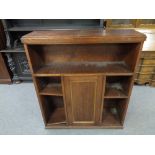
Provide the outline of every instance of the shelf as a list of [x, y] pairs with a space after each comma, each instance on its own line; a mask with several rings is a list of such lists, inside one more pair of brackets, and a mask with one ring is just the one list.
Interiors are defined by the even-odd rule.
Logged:
[[117, 99], [121, 98], [119, 99], [123, 98], [121, 99], [126, 98], [130, 97], [129, 96], [128, 97], [130, 85], [132, 81], [132, 76], [122, 76], [118, 75], [120, 76], [106, 76], [106, 82], [105, 91], [104, 98], [110, 98], [108, 99], [113, 98], [115, 99], [119, 98]]
[[116, 108], [115, 107], [111, 108], [109, 107], [108, 107], [104, 108], [104, 109], [102, 117], [102, 122], [104, 126], [121, 126], [121, 124], [119, 116]]
[[46, 85], [45, 88], [44, 88], [38, 93], [41, 95], [50, 95], [59, 96], [63, 96], [62, 91], [62, 89], [61, 84], [56, 83], [58, 84], [56, 84], [50, 83]]
[[23, 27], [17, 26], [11, 27], [6, 30], [9, 31], [32, 31], [45, 30], [49, 30], [64, 29], [62, 30], [67, 29], [87, 29], [100, 28], [100, 26], [69, 26], [65, 25], [63, 26], [21, 26]]
[[84, 63], [76, 62], [67, 62], [63, 63], [53, 63], [50, 65], [45, 65], [41, 67], [37, 70], [35, 71], [34, 75], [37, 76], [48, 76], [55, 75], [59, 76], [63, 74], [79, 74], [83, 73], [88, 74], [92, 74], [103, 73], [109, 75], [129, 75], [133, 75], [133, 74], [129, 69], [127, 65], [123, 62], [82, 62]]
[[125, 93], [125, 92], [121, 86], [121, 84], [117, 83], [113, 84], [112, 84], [105, 88], [105, 94], [104, 98], [128, 98], [128, 97]]
[[0, 51], [1, 52], [8, 53], [12, 53], [19, 52], [24, 53], [24, 48], [20, 47], [22, 48], [19, 47], [19, 48], [5, 49]]
[[66, 120], [65, 111], [63, 107], [58, 107], [60, 108], [56, 108], [49, 117], [47, 124], [48, 125], [52, 125], [53, 124], [54, 125], [59, 124], [57, 125], [62, 124], [66, 124]]

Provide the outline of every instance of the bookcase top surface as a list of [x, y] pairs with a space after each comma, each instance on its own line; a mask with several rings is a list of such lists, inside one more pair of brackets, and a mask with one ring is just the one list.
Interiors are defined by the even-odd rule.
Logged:
[[23, 43], [28, 44], [71, 44], [96, 43], [123, 43], [140, 42], [144, 41], [146, 38], [146, 36], [142, 33], [138, 32], [134, 30], [128, 29], [120, 29], [116, 30], [112, 29], [113, 30], [94, 29], [90, 29], [86, 30], [60, 30], [40, 31], [34, 31], [28, 34], [23, 36], [21, 40], [22, 40]]

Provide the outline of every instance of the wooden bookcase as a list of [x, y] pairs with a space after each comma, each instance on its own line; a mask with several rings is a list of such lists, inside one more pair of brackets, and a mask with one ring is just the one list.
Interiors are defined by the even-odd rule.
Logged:
[[39, 101], [42, 114], [46, 128], [122, 128], [124, 121], [134, 80], [135, 68], [137, 64], [139, 56], [139, 52], [141, 49], [146, 38], [144, 34], [131, 30], [113, 30], [93, 29], [91, 30], [64, 30], [42, 31], [35, 31], [22, 37], [22, 40], [31, 70], [36, 91]]

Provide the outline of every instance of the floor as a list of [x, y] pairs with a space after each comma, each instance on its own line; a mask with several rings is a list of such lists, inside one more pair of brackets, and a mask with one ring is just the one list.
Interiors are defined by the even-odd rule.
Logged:
[[22, 84], [4, 85], [0, 85], [0, 135], [11, 135], [9, 134], [18, 135], [46, 135], [50, 134], [51, 135], [67, 135], [65, 134], [74, 135], [96, 135], [100, 134], [105, 135], [128, 135], [135, 134], [133, 135], [146, 134], [155, 134], [155, 88], [146, 86], [134, 86], [125, 122], [124, 129], [45, 129], [44, 126], [40, 111], [33, 84], [31, 83], [20, 83]]

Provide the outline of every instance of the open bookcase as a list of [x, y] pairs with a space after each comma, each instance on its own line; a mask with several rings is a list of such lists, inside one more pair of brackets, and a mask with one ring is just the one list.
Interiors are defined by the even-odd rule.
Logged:
[[142, 34], [133, 30], [111, 30], [93, 29], [91, 30], [64, 30], [42, 31], [36, 31], [26, 35], [22, 39], [33, 77], [36, 91], [39, 101], [42, 114], [46, 128], [122, 128], [124, 123], [126, 113], [133, 84], [135, 69], [143, 43], [146, 37]]

